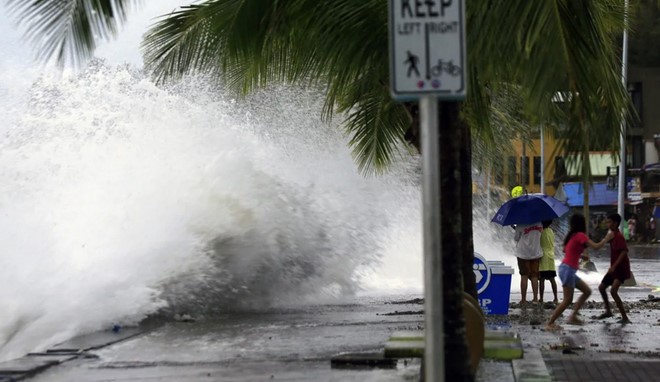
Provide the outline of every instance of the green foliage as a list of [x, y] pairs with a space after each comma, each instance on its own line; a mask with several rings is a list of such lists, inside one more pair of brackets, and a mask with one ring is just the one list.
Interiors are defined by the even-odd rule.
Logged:
[[629, 41], [629, 61], [631, 65], [645, 67], [660, 67], [660, 6], [658, 0], [640, 0], [632, 2], [632, 14], [631, 31]]
[[[615, 48], [616, 36], [623, 32], [624, 22], [623, 0], [604, 0], [584, 2], [565, 0], [541, 1], [509, 0], [511, 1], [470, 2], [468, 30], [480, 31], [468, 35], [469, 64], [476, 66], [481, 81], [485, 83], [514, 83], [518, 85], [524, 101], [524, 112], [533, 124], [545, 123], [551, 133], [560, 137], [560, 151], [579, 152], [594, 146], [618, 147], [621, 119], [630, 120], [630, 99], [621, 81], [621, 62]], [[552, 102], [558, 92], [563, 93], [563, 104]], [[487, 110], [484, 104], [476, 110]]]
[[92, 56], [98, 40], [108, 39], [116, 34], [120, 25], [125, 21], [126, 15], [131, 3], [141, 3], [141, 0], [71, 0], [67, 1], [29, 0], [7, 0], [6, 3], [10, 12], [18, 17], [25, 28], [27, 40], [36, 47], [39, 58], [45, 61], [53, 58], [61, 65], [69, 64], [76, 66]]
[[[159, 82], [196, 72], [217, 75], [242, 95], [277, 81], [327, 88], [323, 115], [329, 119], [337, 112], [342, 113], [354, 155], [361, 170], [367, 173], [382, 171], [396, 155], [413, 118], [406, 107], [393, 101], [389, 95], [387, 4], [386, 0], [209, 0], [181, 8], [160, 18], [147, 34], [143, 44], [146, 64]], [[617, 39], [623, 29], [623, 0], [572, 1], [572, 0], [467, 1], [468, 95], [462, 115], [469, 122], [477, 141], [485, 147], [497, 148], [513, 137], [528, 139], [541, 123], [548, 124], [550, 133], [564, 137], [562, 151], [579, 151], [592, 147], [616, 147], [622, 118], [629, 119], [629, 97], [620, 79], [620, 55], [617, 51]], [[113, 34], [124, 19], [129, 0], [8, 0], [10, 7], [28, 29], [28, 37], [38, 46], [43, 58], [55, 57], [59, 62], [83, 60], [91, 54], [97, 39]], [[568, 95], [564, 106], [551, 101], [558, 91]]]
[[388, 58], [387, 3], [380, 0], [355, 1], [347, 0], [324, 1], [302, 0], [285, 2], [265, 0], [242, 1], [238, 0], [218, 0], [183, 8], [161, 19], [146, 36], [143, 46], [146, 62], [158, 81], [179, 77], [190, 72], [214, 72], [222, 76], [233, 89], [240, 93], [245, 94], [274, 82], [283, 82], [326, 86], [327, 92], [323, 114], [330, 119], [335, 112], [345, 113], [345, 125], [359, 167], [364, 173], [381, 172], [393, 159], [403, 141], [404, 132], [410, 125], [411, 119], [404, 107], [391, 99], [388, 86]]

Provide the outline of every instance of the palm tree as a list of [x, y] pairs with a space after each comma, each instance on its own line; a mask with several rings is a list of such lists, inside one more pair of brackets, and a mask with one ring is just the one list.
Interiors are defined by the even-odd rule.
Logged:
[[37, 55], [40, 60], [47, 61], [53, 60], [61, 65], [67, 65], [78, 66], [93, 56], [98, 40], [106, 40], [115, 35], [123, 24], [132, 5], [140, 4], [143, 0], [86, 0], [82, 1], [70, 0], [61, 1], [53, 0], [48, 1], [32, 0], [6, 0], [7, 8], [25, 28], [27, 40], [35, 46]]
[[[467, 5], [468, 97], [465, 103], [444, 102], [440, 105], [442, 158], [441, 162], [442, 222], [443, 259], [446, 374], [448, 380], [470, 380], [475, 377], [469, 371], [462, 306], [462, 290], [476, 294], [472, 265], [471, 138], [472, 132], [485, 142], [496, 142], [499, 130], [507, 129], [498, 123], [497, 95], [509, 91], [512, 85], [521, 93], [524, 113], [542, 121], [566, 122], [579, 121], [579, 128], [570, 128], [563, 132], [567, 146], [584, 144], [585, 132], [598, 128], [598, 135], [618, 137], [618, 123], [604, 125], [602, 121], [619, 121], [628, 96], [619, 79], [617, 57], [614, 53], [614, 34], [623, 28], [623, 0], [573, 1], [572, 0], [469, 1]], [[217, 73], [237, 91], [243, 93], [279, 81], [326, 88], [324, 114], [329, 117], [337, 113], [343, 116], [358, 167], [366, 173], [383, 171], [395, 157], [406, 134], [415, 138], [416, 105], [395, 103], [390, 97], [388, 83], [387, 1], [383, 0], [291, 0], [286, 2], [266, 0], [211, 0], [182, 8], [162, 17], [147, 35], [143, 45], [146, 64], [157, 80], [162, 81], [191, 73]], [[94, 47], [94, 37], [113, 32], [130, 0], [7, 0], [11, 7], [28, 28], [31, 37], [48, 57], [55, 54], [60, 62], [86, 58]], [[560, 108], [549, 101], [558, 90], [574, 94], [569, 108]]]

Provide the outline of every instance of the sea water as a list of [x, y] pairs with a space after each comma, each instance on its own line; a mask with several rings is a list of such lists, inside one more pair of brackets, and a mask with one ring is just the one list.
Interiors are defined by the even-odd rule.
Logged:
[[[363, 295], [422, 295], [423, 289], [420, 169], [419, 156], [402, 145], [392, 167], [381, 176], [359, 174], [339, 115], [330, 121], [322, 120], [323, 90], [276, 86], [245, 98], [238, 98], [221, 84], [199, 78], [188, 78], [174, 85], [156, 86], [139, 68], [96, 60], [79, 72], [52, 72], [27, 65], [7, 66], [0, 76], [0, 179], [0, 278], [4, 281], [0, 293], [0, 361], [43, 349], [77, 334], [136, 323], [152, 315], [212, 317], [219, 312], [328, 301]], [[516, 265], [507, 228], [495, 227], [476, 199], [475, 216], [475, 250], [489, 259]]]
[[[153, 314], [207, 316], [238, 309], [261, 309], [284, 304], [331, 301], [348, 296], [423, 294], [420, 170], [419, 157], [403, 146], [389, 171], [379, 176], [360, 174], [347, 144], [349, 138], [341, 126], [342, 115], [328, 122], [321, 118], [323, 94], [320, 90], [289, 87], [271, 88], [243, 99], [226, 90], [221, 84], [191, 77], [174, 86], [157, 86], [140, 70], [128, 65], [111, 65], [97, 59], [79, 73], [31, 72], [27, 77], [5, 72], [0, 85], [3, 119], [0, 148], [0, 231], [4, 233], [0, 246], [0, 275], [4, 281], [0, 294], [0, 360], [43, 348], [77, 334], [107, 328], [116, 323], [131, 325]], [[516, 265], [507, 228], [495, 227], [480, 207], [475, 207], [475, 250], [489, 259]]]
[[403, 148], [393, 168], [383, 176], [360, 175], [347, 145], [348, 138], [340, 126], [341, 118], [326, 123], [321, 117], [323, 94], [315, 89], [274, 88], [240, 100], [220, 86], [190, 79], [177, 86], [158, 87], [137, 69], [95, 61], [83, 72], [71, 74], [36, 74], [28, 82], [5, 76], [0, 85], [5, 123], [0, 127], [0, 233], [0, 278], [4, 281], [0, 293], [0, 360], [46, 347], [78, 333], [111, 327], [113, 323], [133, 324], [154, 313], [208, 315], [218, 311], [331, 299], [367, 291], [398, 292], [421, 292], [421, 258], [419, 172], [418, 158]]

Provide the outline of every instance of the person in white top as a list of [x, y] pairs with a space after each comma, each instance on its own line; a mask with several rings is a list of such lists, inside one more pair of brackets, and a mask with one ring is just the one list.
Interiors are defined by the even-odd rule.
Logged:
[[517, 225], [515, 228], [516, 249], [515, 250], [519, 271], [521, 278], [520, 290], [522, 295], [520, 303], [525, 305], [527, 301], [527, 290], [528, 282], [531, 281], [533, 298], [532, 303], [538, 303], [539, 271], [540, 260], [543, 255], [540, 243], [541, 236], [543, 229], [542, 222], [525, 225]]

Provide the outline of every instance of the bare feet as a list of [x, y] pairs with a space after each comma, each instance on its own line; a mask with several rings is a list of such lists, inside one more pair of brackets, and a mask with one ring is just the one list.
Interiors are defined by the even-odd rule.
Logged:
[[608, 318], [613, 316], [614, 315], [610, 312], [605, 312], [595, 317], [598, 319], [603, 319]]
[[570, 325], [583, 325], [584, 323], [584, 322], [576, 317], [572, 316], [571, 317], [570, 316], [566, 322], [566, 323]]
[[554, 323], [548, 323], [545, 328], [548, 331], [558, 331], [562, 329], [561, 326], [558, 325]]

